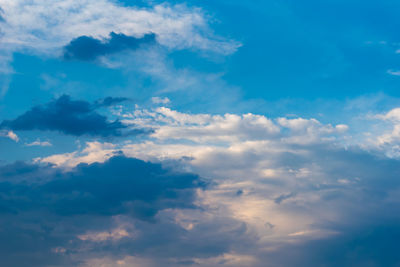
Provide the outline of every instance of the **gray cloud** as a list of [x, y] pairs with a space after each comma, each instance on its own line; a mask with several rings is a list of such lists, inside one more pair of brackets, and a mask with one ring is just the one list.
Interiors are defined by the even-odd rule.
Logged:
[[[0, 254], [3, 266], [26, 266], [26, 261], [32, 266], [75, 266], [92, 257], [107, 256], [111, 258], [123, 257], [127, 255], [139, 255], [167, 262], [194, 257], [206, 257], [215, 256], [230, 250], [231, 244], [239, 238], [243, 240], [246, 229], [245, 225], [228, 219], [217, 221], [213, 220], [205, 222], [191, 231], [186, 230], [167, 216], [170, 209], [183, 209], [201, 212], [195, 204], [195, 190], [206, 186], [198, 176], [192, 174], [178, 173], [163, 168], [158, 164], [147, 163], [136, 159], [117, 156], [104, 163], [82, 164], [67, 172], [48, 166], [40, 166], [20, 162], [0, 167], [0, 239], [8, 242], [0, 242]], [[112, 228], [125, 226], [123, 234], [112, 237]], [[98, 232], [103, 233], [99, 235], [93, 234]]]
[[112, 32], [111, 31], [109, 39], [104, 41], [96, 39], [92, 37], [86, 36], [81, 36], [71, 41], [68, 45], [64, 47], [64, 58], [68, 60], [75, 59], [79, 60], [90, 61], [94, 60], [100, 56], [108, 55], [120, 52], [127, 50], [134, 50], [138, 48], [143, 45], [156, 43], [155, 34], [147, 34], [140, 38], [131, 37], [121, 33], [119, 34]]
[[35, 106], [28, 111], [13, 120], [5, 120], [0, 124], [0, 128], [9, 129], [16, 131], [41, 130], [59, 131], [65, 134], [79, 136], [84, 135], [106, 137], [120, 136], [126, 134], [138, 134], [145, 133], [148, 131], [137, 129], [133, 131], [122, 132], [128, 127], [117, 120], [111, 122], [106, 119], [108, 118], [95, 110], [100, 107], [109, 106], [127, 100], [124, 98], [113, 98], [109, 97], [99, 101], [93, 105], [88, 102], [80, 100], [72, 100], [68, 95], [64, 95], [44, 105]]

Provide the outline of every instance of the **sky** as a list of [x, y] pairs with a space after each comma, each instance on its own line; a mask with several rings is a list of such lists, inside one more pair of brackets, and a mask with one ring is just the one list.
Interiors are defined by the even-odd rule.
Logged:
[[400, 39], [398, 35], [400, 2], [390, 0], [374, 1], [216, 0], [212, 1], [190, 0], [0, 0], [0, 264], [5, 267], [34, 266], [127, 267], [186, 266], [219, 267], [400, 266], [400, 256], [397, 250], [400, 231]]

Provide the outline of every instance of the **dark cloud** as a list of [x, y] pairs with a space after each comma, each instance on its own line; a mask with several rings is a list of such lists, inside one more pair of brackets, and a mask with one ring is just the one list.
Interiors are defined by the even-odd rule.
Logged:
[[118, 104], [122, 102], [128, 101], [130, 99], [123, 97], [106, 97], [106, 98], [99, 100], [95, 103], [95, 106], [100, 107], [107, 107], [112, 106]]
[[[104, 255], [108, 253], [112, 256], [138, 254], [167, 257], [169, 252], [177, 256], [195, 255], [199, 256], [220, 254], [226, 251], [234, 237], [245, 231], [244, 225], [231, 226], [230, 242], [226, 242], [226, 231], [218, 235], [213, 228], [225, 227], [226, 222], [217, 224], [211, 223], [190, 233], [169, 219], [161, 221], [155, 217], [159, 212], [169, 209], [188, 209], [197, 210], [195, 203], [197, 188], [205, 188], [205, 183], [196, 175], [176, 172], [163, 168], [159, 165], [117, 155], [104, 163], [82, 164], [70, 171], [66, 172], [53, 167], [28, 164], [20, 162], [0, 167], [0, 256], [2, 260], [2, 266], [26, 266], [26, 261], [32, 266], [77, 266], [77, 261], [71, 255], [87, 255], [91, 253]], [[107, 231], [114, 228], [117, 216], [127, 223], [134, 222], [134, 229], [126, 228], [135, 232], [135, 238], [124, 238], [113, 244], [110, 240], [98, 243], [77, 237], [88, 232]], [[58, 248], [68, 249], [67, 253], [61, 252]], [[197, 243], [189, 240], [197, 239]]]
[[378, 223], [374, 220], [375, 224], [363, 225], [356, 227], [340, 229], [340, 233], [331, 237], [293, 244], [286, 245], [277, 250], [272, 253], [264, 253], [259, 256], [270, 264], [257, 266], [279, 267], [278, 266], [298, 267], [319, 266], [334, 267], [338, 266], [349, 267], [368, 267], [391, 266], [391, 267], [400, 266], [400, 255], [397, 249], [397, 244], [400, 237], [400, 226], [396, 223], [392, 222]]
[[127, 128], [124, 124], [117, 120], [111, 122], [107, 120], [107, 117], [96, 112], [96, 108], [103, 106], [108, 106], [126, 100], [123, 98], [107, 98], [98, 103], [93, 105], [85, 101], [75, 100], [71, 100], [69, 96], [64, 95], [59, 98], [52, 101], [44, 105], [35, 106], [30, 110], [13, 120], [5, 120], [0, 124], [0, 128], [18, 131], [35, 130], [45, 130], [58, 131], [66, 134], [78, 136], [84, 135], [106, 137], [120, 136], [124, 134], [136, 134], [144, 133], [147, 131], [138, 129], [134, 131], [129, 131], [125, 133], [121, 131]]
[[[245, 224], [230, 217], [222, 211], [217, 217], [218, 208], [205, 206], [197, 207], [196, 190], [201, 189], [210, 190], [212, 185], [206, 184], [196, 175], [176, 172], [154, 164], [118, 156], [104, 163], [82, 164], [67, 173], [54, 167], [20, 162], [0, 167], [0, 254], [3, 266], [26, 266], [26, 261], [32, 266], [78, 266], [89, 259], [102, 258], [120, 260], [129, 255], [151, 260], [154, 266], [249, 266], [253, 267], [304, 266], [399, 266], [400, 262], [396, 244], [400, 237], [399, 188], [400, 165], [398, 161], [374, 156], [362, 151], [316, 147], [306, 155], [282, 155], [279, 162], [288, 167], [319, 166], [318, 179], [296, 178], [295, 188], [286, 190], [274, 200], [280, 203], [278, 207], [292, 213], [306, 210], [313, 217], [321, 210], [334, 214], [334, 218], [324, 216], [312, 225], [312, 229], [327, 230], [330, 234], [319, 236], [290, 236], [277, 241], [274, 232], [280, 230], [281, 225], [266, 215], [265, 219], [265, 231], [272, 234], [270, 241], [264, 234], [262, 239]], [[93, 240], [78, 237], [92, 233], [109, 233], [122, 225], [131, 236], [114, 239]], [[229, 254], [254, 256], [255, 260], [245, 264], [221, 257], [217, 259], [211, 258]], [[310, 192], [319, 198], [318, 202], [297, 199]], [[231, 201], [239, 201], [248, 195], [239, 190], [237, 194], [231, 194]], [[186, 219], [194, 224], [190, 230], [179, 223]], [[345, 185], [338, 183], [337, 179], [347, 179], [354, 182]], [[177, 220], [175, 214], [186, 214], [182, 221]], [[102, 266], [99, 262], [88, 266]]]
[[296, 193], [293, 192], [288, 194], [283, 194], [276, 198], [275, 199], [274, 201], [276, 204], [280, 204], [284, 201], [293, 197], [296, 196]]
[[136, 38], [131, 36], [127, 36], [123, 34], [119, 34], [112, 32], [110, 34], [110, 38], [106, 40], [99, 40], [92, 37], [86, 36], [81, 36], [71, 41], [68, 45], [64, 47], [64, 58], [68, 60], [75, 59], [79, 60], [90, 61], [94, 60], [98, 57], [107, 55], [128, 50], [134, 50], [138, 48], [142, 45], [155, 43], [155, 34], [147, 34], [140, 38]]
[[[20, 162], [5, 166], [0, 169], [1, 180], [0, 191], [3, 196], [7, 194], [10, 204], [3, 199], [3, 204], [16, 212], [27, 207], [28, 209], [40, 207], [46, 205], [54, 214], [63, 215], [91, 214], [96, 215], [128, 214], [144, 219], [153, 217], [158, 211], [165, 208], [182, 207], [193, 208], [193, 189], [204, 185], [196, 175], [170, 173], [158, 164], [147, 163], [140, 160], [116, 156], [104, 163], [84, 164], [78, 165], [73, 171], [64, 173], [56, 170], [50, 166], [41, 167]], [[15, 197], [18, 198], [22, 196], [27, 199], [20, 201], [11, 200]], [[41, 176], [41, 180], [32, 180], [36, 176]]]

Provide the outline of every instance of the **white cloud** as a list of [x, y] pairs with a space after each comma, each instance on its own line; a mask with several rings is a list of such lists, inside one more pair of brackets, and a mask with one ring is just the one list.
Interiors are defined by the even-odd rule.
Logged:
[[114, 229], [110, 231], [104, 232], [93, 232], [80, 235], [78, 235], [78, 239], [85, 241], [99, 242], [103, 242], [108, 240], [112, 240], [114, 241], [119, 240], [123, 238], [132, 237], [132, 234], [127, 231], [128, 230], [121, 228], [117, 228], [119, 229]]
[[12, 131], [0, 130], [0, 137], [5, 137], [10, 139], [16, 142], [19, 142], [19, 137]]
[[39, 139], [35, 141], [30, 143], [24, 144], [27, 146], [40, 146], [45, 147], [52, 146], [52, 144], [48, 141], [40, 141]]
[[387, 156], [394, 158], [400, 158], [400, 108], [394, 108], [383, 114], [371, 115], [367, 117], [375, 123], [369, 132], [366, 133], [366, 140], [362, 146], [369, 150], [374, 151], [374, 150], [383, 152]]
[[[80, 1], [68, 0], [0, 0], [1, 15], [3, 19], [0, 23], [1, 30], [0, 49], [0, 75], [3, 75], [0, 91], [0, 96], [5, 94], [8, 88], [8, 82], [7, 75], [13, 72], [10, 63], [14, 52], [30, 53], [35, 55], [60, 56], [62, 52], [62, 48], [75, 38], [82, 36], [91, 36], [95, 38], [104, 39], [108, 38], [111, 32], [121, 33], [131, 36], [140, 37], [151, 32], [156, 34], [158, 43], [170, 49], [193, 49], [212, 52], [227, 55], [235, 52], [240, 44], [231, 40], [227, 40], [215, 35], [209, 27], [209, 18], [201, 8], [190, 8], [185, 5], [174, 5], [164, 4], [156, 5], [150, 8], [143, 8], [124, 6], [115, 1], [109, 0], [84, 0]], [[112, 66], [116, 63], [108, 62], [105, 58], [102, 63]]]
[[165, 97], [166, 98], [156, 97], [152, 97], [152, 99], [151, 99], [154, 104], [169, 104], [171, 102], [169, 98]]
[[[211, 220], [224, 220], [228, 218], [245, 225], [245, 235], [252, 238], [254, 248], [260, 252], [279, 250], [281, 246], [320, 239], [333, 238], [341, 234], [340, 225], [354, 223], [359, 225], [374, 207], [398, 202], [398, 189], [388, 186], [380, 179], [390, 179], [391, 175], [397, 177], [396, 171], [382, 170], [382, 166], [392, 166], [376, 159], [366, 151], [346, 149], [342, 140], [347, 134], [348, 126], [343, 124], [334, 125], [321, 123], [315, 119], [295, 118], [285, 118], [271, 119], [262, 115], [248, 114], [230, 114], [220, 115], [183, 113], [166, 107], [158, 107], [154, 109], [137, 109], [131, 112], [120, 112], [126, 123], [154, 128], [155, 132], [147, 140], [117, 144], [88, 143], [85, 149], [70, 154], [56, 155], [40, 160], [64, 166], [72, 167], [81, 162], [101, 162], [121, 151], [127, 156], [156, 162], [160, 161], [195, 173], [212, 181], [212, 186], [206, 190], [198, 190], [196, 203], [202, 210], [165, 210], [160, 216], [166, 216], [168, 221], [173, 221], [188, 232], [198, 231], [204, 222]], [[232, 251], [214, 258], [192, 258], [193, 263], [214, 266], [218, 262], [234, 266], [263, 266], [256, 255], [243, 249]], [[376, 183], [383, 183], [378, 190], [384, 190], [389, 197], [374, 197], [374, 201], [366, 201], [369, 197], [370, 192], [375, 190]], [[398, 118], [396, 109], [376, 117], [389, 122], [397, 122]], [[93, 240], [107, 238], [111, 240], [111, 232], [90, 233]], [[382, 177], [383, 172], [388, 175]]]
[[50, 163], [61, 166], [68, 167], [74, 167], [80, 163], [84, 163], [103, 162], [114, 155], [119, 152], [116, 149], [116, 145], [110, 143], [88, 142], [85, 144], [88, 146], [81, 151], [77, 151], [70, 153], [58, 154], [52, 155], [48, 157], [35, 159], [35, 161], [38, 161], [46, 163]]
[[[124, 122], [156, 129], [149, 139], [139, 143], [103, 144], [97, 142], [87, 143], [87, 148], [79, 152], [51, 156], [40, 160], [61, 166], [72, 167], [82, 162], [89, 163], [97, 161], [102, 162], [121, 151], [127, 156], [152, 161], [179, 160], [185, 167], [187, 171], [192, 171], [204, 177], [209, 177], [218, 182], [218, 186], [199, 194], [201, 206], [218, 207], [218, 211], [214, 216], [220, 213], [246, 223], [250, 229], [269, 242], [273, 241], [293, 240], [291, 234], [302, 231], [310, 232], [304, 238], [314, 238], [328, 235], [330, 231], [309, 226], [332, 216], [331, 211], [315, 210], [315, 216], [310, 216], [309, 211], [295, 212], [291, 209], [281, 209], [288, 203], [299, 205], [306, 203], [313, 205], [322, 199], [306, 189], [311, 183], [321, 187], [324, 183], [331, 185], [343, 185], [340, 181], [346, 179], [350, 181], [348, 177], [336, 177], [332, 181], [318, 164], [314, 164], [313, 145], [332, 145], [348, 128], [344, 125], [325, 125], [314, 119], [294, 119], [280, 118], [275, 121], [262, 115], [248, 114], [237, 115], [233, 114], [220, 115], [183, 113], [164, 107], [159, 107], [152, 110], [138, 109], [130, 113], [123, 113]], [[289, 195], [279, 205], [275, 200], [281, 195]], [[272, 229], [268, 230], [265, 225], [277, 225]], [[239, 198], [235, 195], [240, 189], [243, 193]], [[298, 194], [287, 194], [298, 191], [303, 192]], [[191, 227], [189, 222], [185, 227]], [[292, 158], [288, 163], [287, 157]]]
[[132, 36], [140, 36], [152, 32], [157, 34], [159, 43], [172, 49], [191, 48], [210, 50], [225, 54], [234, 52], [238, 46], [236, 43], [222, 40], [214, 36], [208, 26], [207, 19], [202, 10], [197, 8], [189, 8], [184, 5], [157, 5], [152, 8], [142, 8], [122, 6], [114, 1], [106, 0], [84, 0], [80, 1], [68, 0], [0, 0], [2, 11], [3, 23], [1, 44], [3, 49], [10, 50], [23, 50], [42, 53], [52, 53], [58, 50], [74, 38], [85, 35], [101, 39], [107, 38], [110, 32], [122, 33]]

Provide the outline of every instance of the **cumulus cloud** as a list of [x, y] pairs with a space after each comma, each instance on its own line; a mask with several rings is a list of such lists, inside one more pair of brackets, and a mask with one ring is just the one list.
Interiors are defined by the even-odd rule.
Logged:
[[[189, 266], [254, 266], [308, 266], [314, 260], [316, 265], [330, 265], [330, 252], [337, 256], [335, 261], [348, 266], [363, 266], [367, 261], [379, 265], [396, 263], [396, 253], [390, 250], [386, 251], [375, 242], [381, 237], [393, 243], [396, 238], [382, 232], [385, 227], [394, 227], [399, 220], [397, 209], [400, 186], [398, 179], [399, 166], [397, 160], [374, 156], [365, 151], [332, 146], [324, 142], [318, 145], [310, 144], [299, 146], [286, 144], [276, 150], [267, 143], [255, 142], [225, 148], [221, 147], [188, 145], [178, 153], [179, 147], [166, 144], [131, 144], [116, 148], [124, 151], [129, 157], [137, 156], [145, 158], [152, 154], [165, 161], [169, 156], [174, 157], [173, 152], [181, 154], [175, 159], [181, 159], [179, 165], [183, 165], [201, 175], [212, 178], [213, 186], [198, 193], [197, 202], [208, 215], [206, 217], [181, 213], [174, 220], [190, 232], [206, 221], [209, 216], [225, 221], [242, 222], [246, 227], [241, 234], [235, 234], [235, 237], [245, 235], [246, 248], [237, 245], [243, 241], [232, 241], [233, 247], [227, 247], [220, 251], [220, 255], [208, 255], [204, 258], [189, 253], [180, 255]], [[359, 244], [362, 251], [347, 250], [356, 253], [352, 256], [343, 252], [342, 246], [354, 248], [351, 242], [358, 242], [369, 238], [371, 242]], [[112, 238], [100, 231], [93, 234], [92, 239], [103, 237]], [[314, 246], [318, 246], [323, 256], [314, 258]], [[380, 257], [369, 253], [374, 250], [387, 257]], [[158, 259], [151, 262], [156, 266], [161, 264]], [[376, 235], [370, 232], [375, 230], [381, 233]], [[152, 259], [145, 253], [141, 257]], [[295, 249], [302, 253], [291, 254]], [[287, 253], [293, 256], [287, 260]], [[170, 262], [168, 266], [177, 266]]]
[[195, 257], [200, 258], [214, 257], [227, 252], [234, 240], [246, 240], [244, 224], [228, 219], [218, 221], [197, 208], [196, 198], [197, 190], [204, 188], [205, 184], [197, 175], [177, 172], [163, 168], [159, 165], [119, 155], [103, 163], [82, 164], [71, 170], [66, 172], [50, 166], [19, 162], [0, 167], [0, 207], [2, 232], [0, 231], [1, 240], [13, 240], [7, 244], [0, 242], [2, 262], [5, 266], [24, 266], [28, 261], [33, 266], [76, 266], [83, 262], [96, 262], [97, 258], [106, 257], [115, 262], [130, 256], [149, 258], [156, 262], [165, 262], [167, 266], [174, 266], [177, 261]]
[[[117, 120], [109, 122], [106, 117], [95, 111], [100, 106], [107, 106], [125, 99], [116, 99], [108, 98], [96, 105], [92, 105], [85, 101], [71, 100], [69, 96], [64, 95], [44, 105], [36, 106], [13, 120], [4, 120], [0, 125], [4, 129], [9, 129], [17, 131], [42, 130], [58, 131], [66, 134], [78, 136], [84, 135], [106, 137], [121, 136], [123, 129], [127, 128], [124, 124]], [[137, 129], [135, 133], [144, 133], [144, 131]]]
[[[189, 201], [202, 209], [164, 208], [149, 214], [162, 224], [152, 224], [134, 214], [141, 222], [129, 223], [125, 220], [107, 228], [87, 229], [76, 234], [78, 240], [85, 243], [89, 248], [103, 248], [102, 244], [127, 248], [104, 255], [94, 253], [82, 260], [86, 265], [103, 263], [111, 266], [119, 264], [130, 266], [142, 263], [146, 266], [245, 266], [299, 266], [322, 265], [366, 266], [395, 265], [398, 261], [397, 254], [380, 246], [378, 241], [381, 236], [388, 243], [395, 242], [396, 237], [390, 235], [383, 229], [391, 229], [389, 233], [398, 233], [398, 209], [400, 189], [398, 160], [372, 154], [368, 151], [356, 146], [346, 147], [342, 139], [347, 135], [348, 126], [324, 124], [314, 119], [297, 118], [293, 119], [285, 118], [270, 119], [262, 115], [248, 114], [228, 114], [222, 115], [182, 113], [162, 106], [152, 109], [138, 109], [132, 112], [119, 111], [126, 124], [133, 123], [143, 127], [151, 127], [156, 130], [145, 141], [117, 144], [89, 142], [83, 150], [36, 159], [38, 164], [48, 163], [55, 164], [68, 172], [85, 162], [95, 166], [105, 164], [121, 151], [128, 157], [159, 162], [176, 170], [190, 171], [209, 179], [210, 183], [206, 190], [196, 189], [196, 195]], [[61, 196], [67, 192], [76, 191], [78, 197], [80, 191], [62, 184]], [[144, 243], [142, 237], [157, 242]], [[315, 257], [316, 246], [320, 252], [321, 257]], [[89, 196], [99, 194], [88, 189]], [[113, 202], [102, 206], [110, 212], [108, 208]], [[73, 246], [65, 246], [66, 251], [71, 250]], [[156, 234], [139, 235], [144, 232]], [[128, 251], [135, 251], [134, 256]]]
[[367, 117], [369, 120], [371, 125], [369, 131], [364, 134], [365, 135], [364, 139], [362, 146], [371, 151], [383, 152], [386, 156], [390, 157], [399, 158], [400, 156], [400, 108], [393, 108], [385, 113], [373, 115], [368, 115]]

